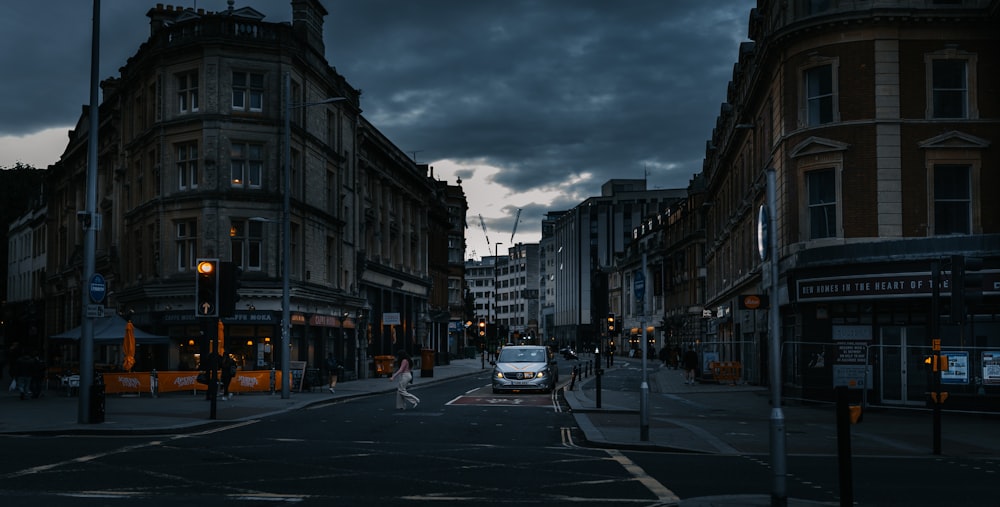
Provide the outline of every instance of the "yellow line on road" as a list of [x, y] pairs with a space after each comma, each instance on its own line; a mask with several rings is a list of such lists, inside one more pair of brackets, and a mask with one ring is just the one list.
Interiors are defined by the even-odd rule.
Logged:
[[645, 486], [657, 497], [659, 501], [669, 504], [676, 504], [680, 501], [679, 497], [666, 487], [650, 476], [641, 468], [616, 449], [606, 450], [607, 453], [637, 480]]

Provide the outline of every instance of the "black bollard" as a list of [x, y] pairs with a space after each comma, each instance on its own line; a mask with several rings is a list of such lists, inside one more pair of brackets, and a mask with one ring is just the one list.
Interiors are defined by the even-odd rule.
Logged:
[[840, 490], [840, 506], [853, 506], [852, 457], [850, 427], [851, 426], [850, 409], [848, 403], [848, 390], [846, 386], [838, 386], [836, 390], [836, 414], [839, 480]]

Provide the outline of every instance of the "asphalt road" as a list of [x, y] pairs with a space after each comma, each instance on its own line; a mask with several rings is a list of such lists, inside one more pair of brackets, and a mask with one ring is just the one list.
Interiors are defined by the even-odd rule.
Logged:
[[[487, 372], [420, 386], [414, 391], [422, 400], [417, 410], [395, 411], [393, 395], [382, 394], [319, 405], [201, 432], [151, 436], [23, 436], [3, 438], [0, 454], [0, 506], [84, 506], [270, 505], [281, 504], [338, 506], [423, 505], [674, 505], [687, 498], [769, 492], [770, 471], [767, 452], [710, 453], [670, 453], [587, 448], [561, 397], [544, 394], [491, 394]], [[864, 455], [853, 459], [854, 499], [858, 505], [995, 505], [993, 490], [1000, 463], [991, 459], [879, 456]], [[840, 495], [837, 455], [828, 453], [789, 456], [788, 494], [794, 498], [838, 506]], [[683, 396], [654, 394], [650, 401], [657, 411], [693, 407]], [[627, 389], [639, 371], [623, 368], [606, 378], [604, 389]], [[729, 431], [741, 431], [737, 420]]]
[[393, 395], [381, 395], [316, 406], [199, 433], [155, 436], [40, 436], [5, 439], [0, 470], [0, 496], [5, 507], [50, 505], [59, 506], [158, 506], [235, 504], [244, 505], [298, 504], [303, 505], [441, 505], [505, 504], [570, 505], [583, 501], [603, 505], [655, 504], [662, 499], [672, 500], [669, 490], [657, 484], [619, 452], [578, 447], [572, 418], [555, 396], [544, 394], [492, 395], [486, 373], [474, 376], [418, 387], [414, 391], [422, 400], [418, 409], [396, 411]]

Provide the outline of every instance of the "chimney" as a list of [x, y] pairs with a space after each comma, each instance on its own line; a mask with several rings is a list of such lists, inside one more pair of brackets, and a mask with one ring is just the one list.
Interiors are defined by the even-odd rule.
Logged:
[[292, 10], [292, 26], [295, 33], [304, 38], [311, 47], [318, 51], [320, 55], [325, 55], [325, 47], [323, 37], [323, 29], [324, 19], [328, 12], [318, 0], [291, 0]]

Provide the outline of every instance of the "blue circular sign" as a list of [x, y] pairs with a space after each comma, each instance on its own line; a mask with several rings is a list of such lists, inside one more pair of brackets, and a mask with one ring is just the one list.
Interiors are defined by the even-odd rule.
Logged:
[[102, 303], [106, 297], [107, 291], [107, 286], [104, 278], [100, 273], [96, 273], [90, 278], [89, 291], [90, 299], [95, 303]]

